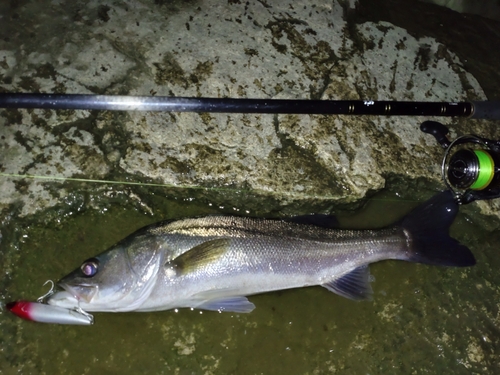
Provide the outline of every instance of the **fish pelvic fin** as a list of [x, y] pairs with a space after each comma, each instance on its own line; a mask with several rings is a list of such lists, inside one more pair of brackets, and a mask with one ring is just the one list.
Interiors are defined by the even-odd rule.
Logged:
[[169, 262], [168, 264], [173, 265], [178, 273], [187, 273], [199, 269], [211, 263], [216, 261], [228, 251], [230, 243], [230, 238], [223, 238], [221, 239], [209, 240], [198, 245], [192, 248]]
[[468, 248], [449, 236], [449, 229], [455, 218], [458, 212], [458, 205], [450, 191], [445, 191], [436, 195], [416, 208], [401, 221], [400, 224], [409, 239], [409, 248], [404, 260], [421, 263], [435, 265], [460, 267], [473, 266], [476, 262], [473, 254]]
[[249, 301], [246, 297], [242, 296], [234, 296], [228, 297], [208, 300], [196, 306], [196, 308], [215, 311], [222, 312], [227, 312], [248, 313], [252, 311], [255, 307], [255, 305]]
[[194, 308], [214, 311], [223, 312], [250, 313], [256, 306], [248, 300], [245, 296], [239, 295], [240, 291], [236, 289], [228, 288], [222, 288], [224, 289], [207, 290], [193, 295], [191, 302], [188, 306]]
[[339, 295], [356, 301], [367, 300], [371, 300], [373, 295], [373, 291], [370, 284], [371, 278], [368, 265], [363, 265], [336, 279], [321, 285], [330, 291]]

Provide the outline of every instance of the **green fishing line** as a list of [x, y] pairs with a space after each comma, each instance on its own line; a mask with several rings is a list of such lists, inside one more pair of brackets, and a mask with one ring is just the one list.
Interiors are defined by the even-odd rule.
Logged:
[[[157, 187], [181, 189], [203, 190], [207, 191], [224, 192], [238, 192], [263, 194], [253, 190], [224, 187], [206, 187], [195, 185], [180, 185], [160, 183], [137, 182], [131, 181], [125, 181], [103, 180], [55, 176], [45, 176], [22, 174], [13, 174], [0, 172], [0, 176], [10, 178], [41, 180], [66, 182], [64, 181], [76, 182], [110, 184], [119, 185], [142, 186]], [[288, 192], [287, 194], [283, 194], [283, 196], [290, 197], [297, 197], [305, 199], [321, 199], [326, 200], [330, 199], [334, 200], [339, 198], [335, 196], [323, 195], [307, 195], [298, 193]], [[371, 198], [367, 200], [395, 201], [416, 202], [416, 200], [412, 200], [395, 198]], [[273, 191], [267, 191], [264, 193], [274, 195], [281, 195]]]
[[478, 175], [476, 181], [469, 188], [476, 190], [481, 190], [485, 188], [489, 185], [492, 180], [494, 176], [494, 162], [492, 158], [488, 152], [481, 150], [474, 150], [474, 154], [477, 156], [479, 166], [478, 171]]

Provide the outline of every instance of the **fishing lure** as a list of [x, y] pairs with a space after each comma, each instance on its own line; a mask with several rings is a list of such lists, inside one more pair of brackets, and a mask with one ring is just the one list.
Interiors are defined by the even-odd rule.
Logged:
[[45, 323], [79, 325], [89, 325], [93, 324], [93, 316], [81, 310], [75, 309], [69, 309], [38, 302], [22, 301], [15, 301], [7, 304], [6, 306], [9, 311], [21, 318], [28, 320]]
[[94, 320], [92, 315], [79, 308], [70, 309], [56, 306], [49, 305], [43, 302], [45, 298], [53, 294], [54, 284], [50, 279], [44, 285], [50, 282], [52, 286], [49, 292], [37, 299], [37, 302], [25, 301], [16, 301], [7, 303], [6, 307], [11, 312], [22, 319], [45, 323], [79, 325], [92, 325]]

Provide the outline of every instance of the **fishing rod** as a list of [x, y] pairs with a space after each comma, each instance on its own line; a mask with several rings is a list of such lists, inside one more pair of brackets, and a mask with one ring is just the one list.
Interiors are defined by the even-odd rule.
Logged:
[[464, 117], [479, 119], [500, 119], [500, 102], [488, 101], [466, 102], [431, 102], [407, 101], [340, 100], [273, 99], [255, 99], [149, 96], [98, 95], [78, 94], [7, 93], [0, 93], [0, 108], [76, 109], [85, 110], [147, 111], [187, 112], [234, 113], [288, 114], [368, 115], [393, 116], [431, 116]]
[[[205, 98], [153, 96], [90, 95], [84, 94], [0, 93], [0, 108], [82, 109], [87, 110], [194, 112], [233, 113], [333, 114], [342, 115], [429, 116], [466, 117], [476, 119], [500, 119], [500, 102], [489, 101], [467, 102], [437, 102], [334, 100], [321, 100]], [[427, 121], [422, 123], [421, 130], [434, 136], [445, 152], [442, 164], [442, 177], [445, 184], [455, 195], [458, 202], [464, 204], [483, 199], [492, 199], [500, 197], [500, 140], [492, 140], [472, 135], [462, 136], [451, 142], [447, 137], [448, 129], [438, 122]], [[450, 157], [452, 148], [463, 144], [469, 149], [461, 150]], [[477, 150], [472, 145], [479, 145], [482, 149]]]

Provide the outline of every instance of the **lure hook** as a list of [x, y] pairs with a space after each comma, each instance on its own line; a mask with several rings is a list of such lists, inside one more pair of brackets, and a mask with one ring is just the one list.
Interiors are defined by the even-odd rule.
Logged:
[[51, 283], [51, 287], [49, 291], [45, 294], [38, 298], [37, 301], [39, 303], [43, 303], [45, 299], [53, 294], [54, 294], [55, 283], [51, 280], [47, 280], [42, 286], [44, 286], [48, 284], [49, 283]]

